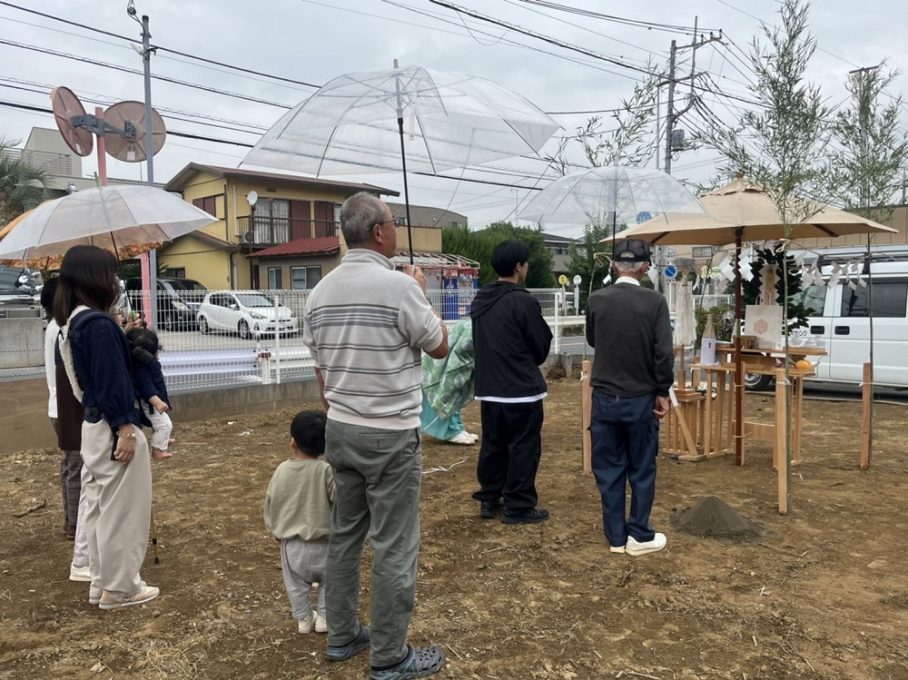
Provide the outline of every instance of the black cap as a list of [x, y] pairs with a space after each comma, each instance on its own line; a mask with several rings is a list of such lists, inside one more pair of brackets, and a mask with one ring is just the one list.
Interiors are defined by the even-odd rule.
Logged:
[[651, 262], [651, 256], [649, 244], [644, 241], [637, 239], [627, 239], [616, 243], [613, 260], [625, 262]]

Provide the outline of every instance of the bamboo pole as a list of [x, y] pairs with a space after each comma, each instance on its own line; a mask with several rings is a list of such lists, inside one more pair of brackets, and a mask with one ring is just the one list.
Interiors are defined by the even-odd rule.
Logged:
[[591, 419], [592, 397], [592, 389], [590, 381], [591, 373], [591, 361], [588, 359], [583, 359], [581, 365], [581, 396], [582, 418], [582, 465], [584, 474], [592, 474], [591, 461], [591, 435], [590, 431]]
[[872, 366], [871, 361], [863, 364], [862, 403], [861, 439], [860, 470], [868, 470], [870, 466], [872, 429], [871, 425], [872, 421], [873, 387]]
[[735, 421], [734, 428], [736, 465], [744, 465], [743, 441], [744, 431], [743, 403], [744, 397], [744, 370], [741, 352], [741, 335], [743, 319], [742, 288], [742, 280], [740, 268], [740, 262], [743, 240], [743, 226], [735, 229], [735, 260], [734, 264], [735, 280], [735, 319], [736, 325], [734, 335], [735, 386]]
[[785, 368], [778, 368], [775, 372], [775, 435], [774, 454], [776, 459], [778, 480], [778, 510], [780, 514], [787, 514], [790, 510], [790, 490], [789, 485], [791, 460], [789, 456], [788, 443], [789, 424], [787, 410], [787, 392], [788, 386], [785, 379]]

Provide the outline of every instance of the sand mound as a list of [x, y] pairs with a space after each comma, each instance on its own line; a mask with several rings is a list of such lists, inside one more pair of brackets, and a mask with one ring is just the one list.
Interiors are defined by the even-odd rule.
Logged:
[[752, 540], [758, 538], [763, 531], [759, 525], [744, 517], [720, 499], [714, 496], [707, 496], [692, 507], [675, 514], [673, 518], [673, 524], [681, 531], [697, 536], [730, 539], [740, 541]]

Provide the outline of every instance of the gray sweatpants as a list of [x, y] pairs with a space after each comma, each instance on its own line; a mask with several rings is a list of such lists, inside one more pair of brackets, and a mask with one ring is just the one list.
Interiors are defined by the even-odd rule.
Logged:
[[317, 608], [320, 616], [325, 616], [325, 576], [328, 551], [328, 543], [303, 541], [299, 537], [281, 540], [282, 574], [291, 608], [293, 618], [299, 621], [309, 616], [312, 610], [310, 599], [312, 583], [319, 583]]
[[407, 654], [407, 633], [414, 605], [417, 559], [420, 539], [418, 509], [421, 480], [421, 450], [418, 430], [393, 431], [346, 424], [328, 418], [326, 429], [326, 458], [334, 469], [336, 496], [332, 514], [332, 529], [329, 546], [326, 586], [328, 645], [340, 646], [349, 643], [358, 632], [357, 607], [360, 584], [360, 562], [365, 536], [369, 533], [373, 550], [370, 623], [371, 647], [371, 665], [388, 666], [400, 661]]
[[85, 529], [87, 535], [92, 583], [91, 590], [95, 592], [106, 590], [119, 594], [132, 595], [141, 589], [140, 571], [146, 553], [150, 524], [152, 483], [149, 451], [146, 437], [137, 429], [134, 458], [126, 465], [111, 459], [114, 446], [114, 437], [109, 425], [103, 420], [97, 423], [83, 422], [81, 451], [84, 465], [88, 471], [84, 492], [86, 496]]

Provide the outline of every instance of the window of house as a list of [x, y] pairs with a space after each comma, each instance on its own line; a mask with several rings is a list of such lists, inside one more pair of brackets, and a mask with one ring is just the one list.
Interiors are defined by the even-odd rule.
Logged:
[[290, 211], [290, 201], [285, 199], [279, 199], [263, 198], [258, 201], [255, 206], [253, 222], [255, 235], [255, 242], [260, 244], [279, 243], [286, 243], [289, 239]]
[[[874, 317], [888, 317], [902, 318], [906, 316], [906, 303], [908, 303], [908, 281], [874, 281], [873, 286], [873, 293], [872, 304]], [[846, 284], [842, 284], [842, 298], [841, 317], [869, 317], [867, 299], [868, 288], [859, 285], [853, 290]]]
[[165, 270], [164, 274], [167, 278], [171, 278], [186, 279], [186, 272], [185, 267], [169, 267]]
[[216, 217], [217, 217], [216, 204], [216, 200], [217, 196], [209, 196], [207, 197], [199, 198], [193, 200], [193, 205]]
[[305, 290], [314, 288], [316, 284], [320, 281], [321, 275], [321, 266], [310, 266], [308, 267], [295, 267], [291, 268], [291, 288], [295, 290]]
[[283, 288], [282, 275], [282, 267], [269, 267], [267, 271], [268, 283], [268, 289], [273, 290], [279, 290]]

